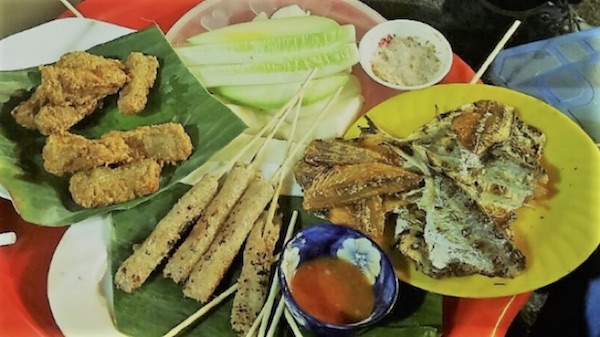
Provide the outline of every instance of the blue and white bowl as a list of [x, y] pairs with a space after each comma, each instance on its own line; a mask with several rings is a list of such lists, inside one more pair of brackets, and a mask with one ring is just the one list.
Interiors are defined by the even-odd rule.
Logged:
[[[310, 227], [296, 234], [284, 247], [278, 266], [278, 273], [286, 305], [298, 324], [318, 335], [327, 336], [346, 336], [358, 329], [372, 325], [388, 314], [392, 309], [397, 299], [399, 288], [399, 282], [390, 260], [377, 244], [360, 232], [345, 226], [325, 224]], [[375, 304], [374, 309], [370, 316], [363, 320], [352, 324], [338, 325], [331, 324], [318, 320], [298, 306], [291, 293], [290, 283], [299, 265], [303, 262], [323, 256], [335, 256], [350, 262], [361, 269], [374, 288]]]

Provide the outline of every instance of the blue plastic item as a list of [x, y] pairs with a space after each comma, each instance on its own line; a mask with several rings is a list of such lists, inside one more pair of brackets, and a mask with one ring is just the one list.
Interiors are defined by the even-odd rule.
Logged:
[[567, 115], [579, 125], [596, 142], [600, 142], [600, 27], [588, 30], [531, 43], [501, 51], [491, 66], [489, 74], [491, 82], [496, 85], [503, 86], [534, 96], [552, 105]]

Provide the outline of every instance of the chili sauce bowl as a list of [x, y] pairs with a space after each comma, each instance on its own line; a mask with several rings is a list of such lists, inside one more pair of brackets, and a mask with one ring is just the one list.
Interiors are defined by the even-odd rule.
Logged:
[[[437, 84], [448, 74], [452, 66], [453, 54], [450, 44], [443, 34], [428, 24], [419, 21], [404, 19], [398, 19], [381, 23], [369, 30], [362, 38], [359, 43], [360, 65], [370, 78], [380, 84], [393, 89], [405, 91], [422, 89]], [[391, 46], [391, 40], [399, 41], [395, 46]], [[378, 67], [373, 63], [376, 59], [378, 63]], [[394, 81], [391, 79], [403, 79], [402, 81]], [[437, 59], [435, 66], [431, 63]]]
[[[299, 325], [320, 336], [347, 336], [362, 328], [375, 324], [390, 312], [395, 304], [399, 290], [399, 282], [390, 260], [378, 245], [365, 235], [351, 228], [339, 225], [324, 224], [313, 226], [299, 232], [285, 245], [278, 264], [278, 274], [286, 306]], [[346, 309], [340, 308], [338, 314], [328, 306], [328, 302], [344, 303], [351, 308]], [[337, 262], [339, 266], [333, 269], [316, 268], [321, 261], [333, 267]], [[366, 298], [361, 294], [366, 291], [372, 298], [363, 302], [350, 304]], [[352, 317], [356, 320], [345, 322], [334, 320], [339, 317], [346, 318]], [[361, 310], [368, 310], [364, 316], [357, 313]], [[309, 309], [311, 303], [321, 307]], [[366, 288], [362, 291], [360, 285], [366, 282]], [[357, 309], [364, 304], [369, 308]], [[344, 295], [349, 290], [350, 296]], [[336, 274], [331, 270], [339, 270]], [[326, 320], [323, 315], [328, 316]]]

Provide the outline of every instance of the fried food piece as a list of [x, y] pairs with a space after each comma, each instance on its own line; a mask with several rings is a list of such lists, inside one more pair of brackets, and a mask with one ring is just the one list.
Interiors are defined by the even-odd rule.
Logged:
[[231, 324], [233, 329], [240, 337], [246, 335], [264, 305], [267, 296], [271, 267], [274, 259], [273, 254], [276, 242], [278, 241], [281, 227], [281, 217], [276, 216], [270, 224], [266, 223], [268, 213], [264, 212], [254, 225], [247, 239], [243, 254], [243, 266], [238, 281], [238, 288], [235, 294], [231, 314]]
[[29, 129], [36, 130], [37, 128], [35, 120], [36, 113], [46, 104], [47, 100], [43, 93], [43, 89], [39, 86], [38, 86], [30, 98], [20, 104], [11, 111], [11, 115], [14, 117], [16, 122], [23, 127]]
[[94, 101], [90, 101], [86, 105], [72, 106], [68, 106], [46, 105], [41, 108], [34, 118], [36, 128], [42, 135], [47, 135], [64, 132], [69, 129], [83, 119], [94, 112], [97, 106], [98, 102]]
[[72, 176], [69, 182], [69, 190], [74, 201], [79, 205], [86, 208], [101, 207], [123, 202], [158, 191], [161, 166], [155, 161], [150, 159], [133, 162], [116, 168], [104, 167], [100, 167], [85, 171], [79, 171]]
[[46, 171], [58, 176], [62, 176], [66, 173], [74, 173], [112, 164], [124, 163], [130, 161], [129, 152], [129, 148], [125, 143], [122, 138], [107, 135], [95, 140], [88, 139], [82, 136], [66, 132], [61, 134], [52, 134], [46, 138], [46, 142], [42, 150], [43, 164]]
[[411, 211], [407, 208], [398, 210], [398, 218], [396, 228], [398, 247], [403, 254], [413, 260], [425, 274], [435, 278], [479, 274], [492, 277], [514, 278], [525, 269], [526, 262], [523, 254], [491, 219], [459, 188], [448, 178], [440, 175], [426, 180], [422, 198], [417, 202], [418, 212]]
[[197, 262], [207, 250], [228, 216], [247, 188], [250, 182], [255, 177], [256, 172], [243, 165], [236, 165], [230, 172], [226, 178], [220, 190], [210, 203], [203, 214], [195, 223], [190, 233], [183, 243], [179, 246], [168, 262], [163, 271], [163, 275], [171, 278], [178, 283], [184, 282], [187, 278]]
[[164, 124], [145, 126], [139, 127], [129, 131], [111, 131], [106, 135], [121, 137], [130, 148], [129, 155], [135, 160], [146, 158], [157, 160], [161, 163], [174, 163], [188, 158], [192, 154], [193, 146], [190, 137], [185, 131], [182, 125], [178, 123], [164, 123]]
[[125, 63], [129, 81], [120, 92], [117, 104], [120, 111], [125, 114], [135, 114], [141, 112], [147, 104], [149, 90], [153, 85], [156, 79], [159, 63], [156, 57], [152, 56], [147, 56], [139, 52], [131, 52]]
[[65, 54], [55, 65], [44, 66], [40, 67], [42, 79], [41, 85], [50, 105], [68, 106], [87, 105], [91, 102], [97, 102], [107, 96], [114, 94], [125, 85], [127, 78], [121, 61], [78, 51]]
[[422, 176], [407, 170], [403, 168], [382, 163], [371, 162], [353, 165], [337, 166], [325, 174], [317, 176], [310, 188], [305, 191], [303, 205], [306, 210], [315, 210], [336, 207], [363, 199], [381, 195], [399, 193], [417, 188], [422, 181]]
[[251, 183], [228, 217], [221, 230], [206, 252], [194, 267], [183, 288], [184, 295], [203, 303], [208, 301], [223, 278], [259, 216], [271, 200], [274, 193], [274, 185], [258, 176]]
[[210, 175], [205, 175], [202, 179], [188, 190], [177, 202], [173, 207], [159, 222], [151, 233], [144, 241], [119, 267], [115, 275], [115, 285], [125, 292], [130, 293], [142, 286], [149, 276], [169, 254], [181, 237], [182, 233], [201, 216], [206, 207], [218, 191], [218, 181]]
[[66, 131], [98, 108], [105, 97], [115, 93], [124, 85], [127, 79], [123, 66], [120, 61], [105, 58], [83, 52], [73, 52], [63, 55], [56, 64], [40, 66], [41, 83], [30, 98], [19, 105], [11, 112], [18, 124], [26, 128], [39, 130], [44, 135]]

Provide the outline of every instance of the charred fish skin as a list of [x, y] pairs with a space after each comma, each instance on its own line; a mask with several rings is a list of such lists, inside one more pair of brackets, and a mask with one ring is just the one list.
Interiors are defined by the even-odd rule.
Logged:
[[422, 181], [422, 176], [402, 168], [381, 163], [370, 162], [361, 164], [336, 167], [325, 174], [319, 175], [311, 187], [305, 191], [303, 207], [308, 210], [331, 208], [343, 205], [363, 199], [385, 194], [392, 194], [414, 189], [418, 187]]
[[[467, 195], [454, 185], [450, 179], [442, 176], [426, 179], [426, 186], [422, 199], [417, 202], [418, 208], [426, 213], [422, 220], [409, 216], [407, 212], [398, 211], [399, 221], [409, 225], [397, 226], [397, 234], [400, 241], [397, 246], [404, 255], [414, 260], [421, 271], [434, 278], [453, 277], [479, 274], [491, 277], [513, 278], [519, 275], [525, 268], [525, 257], [521, 251], [515, 247], [493, 220], [481, 211]], [[401, 240], [408, 240], [409, 244]]]
[[189, 226], [198, 218], [217, 192], [219, 183], [214, 177], [204, 176], [200, 181], [181, 197], [175, 205], [157, 225], [148, 237], [144, 241], [119, 267], [115, 275], [115, 286], [129, 294], [141, 287], [151, 274], [168, 255], [172, 250], [184, 231]]

